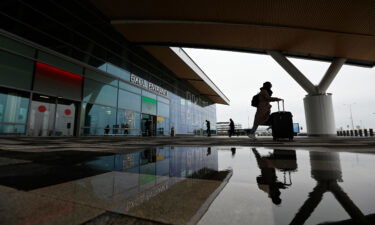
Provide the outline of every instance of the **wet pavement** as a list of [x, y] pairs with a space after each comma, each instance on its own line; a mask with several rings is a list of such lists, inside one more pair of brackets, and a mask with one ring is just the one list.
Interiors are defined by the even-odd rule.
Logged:
[[375, 156], [371, 148], [366, 152], [343, 152], [324, 149], [248, 147], [219, 146], [164, 146], [160, 147], [132, 148], [121, 151], [93, 151], [89, 149], [43, 151], [42, 147], [37, 151], [28, 151], [0, 150], [0, 225], [21, 224], [25, 225], [48, 224], [88, 224], [92, 225], [119, 224], [266, 224], [274, 225], [293, 224], [375, 224], [375, 178], [372, 174], [375, 168]]

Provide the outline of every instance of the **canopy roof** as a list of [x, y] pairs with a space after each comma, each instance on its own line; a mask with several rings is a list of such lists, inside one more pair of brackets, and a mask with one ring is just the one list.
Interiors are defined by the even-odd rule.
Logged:
[[130, 41], [137, 44], [144, 45], [191, 47], [231, 50], [260, 53], [264, 53], [268, 50], [280, 51], [287, 56], [328, 61], [338, 57], [347, 58], [346, 64], [373, 67], [375, 63], [375, 0], [286, 0], [282, 1], [268, 0], [217, 0], [213, 1], [195, 0], [184, 1], [168, 0], [161, 1], [155, 0], [92, 0], [93, 4], [111, 20], [112, 25]]

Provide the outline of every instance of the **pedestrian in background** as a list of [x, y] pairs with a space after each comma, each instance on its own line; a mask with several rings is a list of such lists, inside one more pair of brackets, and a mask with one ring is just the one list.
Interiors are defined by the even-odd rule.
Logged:
[[211, 135], [210, 122], [211, 121], [206, 120], [207, 135], [207, 137], [210, 137]]
[[235, 126], [233, 121], [230, 117], [229, 129], [228, 134], [229, 132], [229, 137], [230, 137], [235, 134]]

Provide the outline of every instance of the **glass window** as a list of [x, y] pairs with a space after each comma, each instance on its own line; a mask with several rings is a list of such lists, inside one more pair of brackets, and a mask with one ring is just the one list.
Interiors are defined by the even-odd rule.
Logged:
[[85, 115], [84, 122], [85, 120], [84, 127], [84, 134], [87, 135], [96, 135], [111, 134], [116, 133], [116, 109], [109, 107], [97, 105], [87, 103], [83, 103], [84, 116]]
[[5, 91], [5, 90], [0, 92], [0, 123], [26, 123], [27, 119], [27, 113], [29, 104], [29, 100], [28, 96], [25, 95], [27, 94], [20, 94], [14, 91]]
[[170, 104], [170, 100], [166, 98], [159, 96], [157, 96], [157, 98], [158, 102], [162, 102], [166, 104]]
[[169, 135], [170, 133], [169, 119], [164, 117], [158, 116], [157, 119], [157, 134], [158, 136]]
[[156, 99], [156, 94], [151, 93], [147, 91], [142, 90], [142, 95], [148, 97], [149, 98]]
[[146, 97], [142, 96], [142, 113], [150, 114], [155, 115], [156, 115], [157, 107], [157, 101], [153, 99]]
[[114, 78], [108, 77], [110, 76], [104, 76], [106, 75], [87, 69], [85, 71], [85, 77], [91, 78], [95, 80], [100, 81], [104, 83], [109, 84], [116, 86], [118, 86], [118, 80]]
[[139, 94], [141, 94], [141, 89], [138, 88], [133, 86], [133, 85], [128, 84], [120, 81], [119, 84], [120, 84], [120, 88], [133, 92]]
[[25, 134], [25, 125], [27, 121], [29, 101], [29, 97], [28, 93], [22, 94], [24, 93], [19, 93], [15, 91], [3, 89], [4, 90], [0, 90], [0, 133], [14, 133], [21, 134], [19, 133]]
[[131, 110], [140, 112], [141, 110], [141, 96], [131, 93], [127, 91], [119, 90], [119, 94], [118, 105], [119, 108], [129, 109]]
[[43, 63], [37, 62], [35, 72], [34, 90], [35, 90], [53, 95], [70, 99], [81, 100], [82, 84], [83, 78], [81, 75], [72, 73]]
[[159, 116], [168, 117], [169, 119], [169, 105], [167, 104], [163, 104], [165, 103], [158, 102], [157, 107], [157, 115]]
[[50, 65], [52, 65], [67, 71], [73, 72], [73, 73], [82, 75], [83, 69], [84, 68], [80, 66], [62, 59], [56, 56], [40, 51], [38, 53], [38, 59]]
[[2, 51], [0, 51], [0, 84], [10, 86], [26, 89], [31, 89], [34, 62], [25, 58]]
[[97, 66], [98, 69], [103, 71], [106, 72], [107, 72], [107, 63], [104, 63], [99, 66]]
[[0, 36], [0, 47], [16, 52], [22, 55], [34, 58], [35, 56], [35, 49], [34, 49], [31, 47], [14, 40], [8, 38], [3, 36]]
[[0, 122], [0, 134], [25, 134], [26, 130], [26, 126], [25, 125], [11, 124], [1, 124]]
[[84, 96], [83, 101], [95, 103], [112, 106], [115, 107], [117, 106], [117, 88], [114, 87], [110, 85], [106, 85], [106, 84], [89, 79], [85, 78], [84, 87]]
[[107, 64], [107, 72], [116, 76], [125, 80], [130, 81], [130, 72], [128, 72], [128, 71], [118, 67], [111, 64]]
[[130, 110], [125, 110], [119, 109], [118, 112], [118, 118], [117, 122], [120, 128], [120, 130], [119, 134], [123, 134], [128, 135], [126, 134], [133, 135], [140, 135], [141, 132], [140, 131], [141, 119], [140, 113], [135, 112]]

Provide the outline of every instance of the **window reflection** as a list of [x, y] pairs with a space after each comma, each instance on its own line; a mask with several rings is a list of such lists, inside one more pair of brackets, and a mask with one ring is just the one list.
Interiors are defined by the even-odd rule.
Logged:
[[111, 134], [116, 133], [117, 130], [115, 124], [116, 126], [116, 111], [114, 108], [86, 103], [84, 104], [83, 105], [83, 110], [85, 111], [84, 116], [85, 114], [84, 133], [86, 135], [96, 135]]
[[29, 102], [28, 93], [21, 93], [4, 89], [0, 89], [0, 133], [4, 134], [5, 133], [12, 134], [10, 133], [19, 134], [25, 134], [25, 127], [27, 119]]
[[83, 101], [111, 106], [115, 107], [117, 104], [117, 88], [114, 87], [110, 85], [106, 85], [106, 84], [89, 79], [86, 78], [84, 82], [84, 96]]
[[119, 129], [119, 134], [128, 135], [139, 135], [140, 133], [140, 123], [141, 125], [140, 118], [140, 113], [129, 110], [125, 110], [119, 109], [118, 112], [118, 123], [120, 130]]

